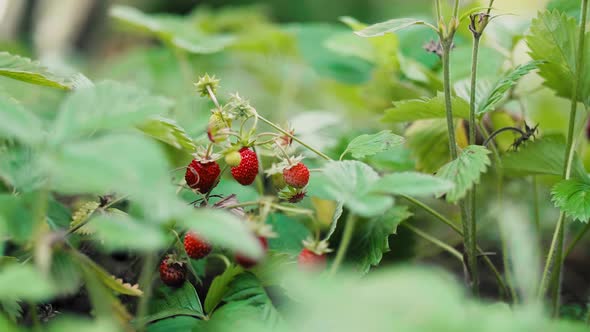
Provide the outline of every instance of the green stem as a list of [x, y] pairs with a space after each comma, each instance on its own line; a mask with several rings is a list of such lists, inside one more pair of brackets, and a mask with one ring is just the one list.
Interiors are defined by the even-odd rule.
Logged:
[[291, 138], [309, 150], [313, 152], [322, 158], [326, 160], [332, 160], [330, 157], [318, 150], [310, 146], [301, 140], [272, 122], [262, 116], [258, 114], [256, 114], [257, 118], [264, 122], [278, 131], [287, 136]]
[[137, 327], [137, 331], [141, 332], [145, 330], [145, 318], [147, 314], [148, 308], [149, 298], [151, 297], [152, 287], [152, 278], [153, 272], [156, 266], [156, 256], [152, 253], [146, 253], [145, 258], [144, 265], [140, 276], [139, 283], [140, 287], [143, 291], [143, 293], [139, 300], [136, 314], [136, 318], [139, 323]]
[[455, 0], [455, 2], [453, 12], [453, 18], [457, 19], [458, 18], [459, 6], [459, 2], [460, 2], [459, 0]]
[[337, 272], [344, 258], [353, 235], [354, 230], [356, 222], [356, 218], [353, 213], [349, 212], [349, 214], [346, 220], [342, 237], [341, 241], [339, 245], [335, 260], [331, 268], [330, 274], [333, 275]]
[[430, 235], [406, 223], [402, 223], [401, 225], [415, 234], [424, 239], [434, 244], [442, 249], [446, 251], [455, 257], [463, 264], [463, 258], [461, 253], [451, 246], [438, 239], [437, 239]]
[[443, 65], [443, 72], [444, 90], [447, 126], [449, 142], [449, 147], [451, 155], [452, 160], [456, 159], [458, 155], [456, 143], [454, 124], [453, 114], [452, 107], [451, 84], [450, 77], [450, 53], [452, 42], [452, 37], [450, 41], [442, 40], [443, 53], [442, 57]]
[[[567, 180], [571, 175], [572, 162], [575, 148], [574, 139], [574, 132], [581, 78], [584, 64], [584, 56], [586, 24], [587, 20], [588, 4], [589, 0], [582, 0], [580, 25], [579, 29], [576, 59], [576, 73], [573, 79], [573, 86], [567, 139], [565, 155], [565, 160], [563, 172], [563, 178]], [[561, 212], [555, 229], [554, 234], [545, 265], [541, 282], [539, 296], [544, 297], [550, 287], [549, 283], [552, 281], [551, 289], [553, 312], [556, 313], [559, 311], [559, 293], [561, 268], [563, 261], [563, 253], [565, 214]]]

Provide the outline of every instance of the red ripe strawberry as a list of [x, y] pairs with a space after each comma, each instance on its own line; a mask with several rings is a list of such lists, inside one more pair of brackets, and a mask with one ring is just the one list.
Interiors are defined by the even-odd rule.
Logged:
[[163, 259], [159, 267], [160, 277], [163, 283], [169, 286], [174, 287], [180, 287], [184, 282], [186, 278], [186, 269], [184, 265], [180, 262], [177, 261], [170, 255]]
[[205, 257], [211, 252], [212, 248], [211, 244], [206, 241], [200, 237], [194, 232], [189, 231], [185, 234], [184, 241], [184, 246], [187, 253], [190, 258], [195, 259], [200, 259]]
[[306, 248], [304, 248], [300, 253], [298, 257], [298, 265], [302, 268], [308, 270], [324, 270], [326, 266], [326, 256], [323, 254], [318, 254]]
[[188, 186], [199, 191], [200, 193], [205, 194], [212, 190], [217, 183], [218, 178], [220, 174], [220, 167], [216, 161], [211, 161], [205, 162], [194, 159], [187, 167], [185, 178], [186, 182]]
[[235, 180], [239, 183], [243, 185], [249, 185], [253, 183], [258, 173], [259, 165], [257, 156], [255, 152], [246, 147], [244, 147], [239, 150], [241, 157], [241, 161], [239, 165], [231, 168], [231, 173]]
[[289, 185], [295, 188], [302, 188], [306, 186], [309, 180], [310, 173], [306, 165], [300, 162], [295, 165], [288, 167], [283, 170], [283, 174], [285, 182]]
[[[243, 255], [238, 253], [235, 257], [236, 262], [241, 266], [247, 269], [252, 267], [258, 264], [258, 261], [255, 260]], [[268, 249], [268, 243], [266, 238], [259, 235], [258, 239], [265, 253]]]

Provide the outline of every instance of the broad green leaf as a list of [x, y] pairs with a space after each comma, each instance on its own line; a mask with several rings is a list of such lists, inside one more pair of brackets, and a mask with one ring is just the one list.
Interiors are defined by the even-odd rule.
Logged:
[[85, 255], [77, 252], [74, 257], [78, 262], [82, 269], [91, 274], [106, 287], [117, 293], [132, 296], [141, 296], [143, 293], [137, 284], [133, 285], [126, 283], [121, 279], [116, 278], [95, 262]]
[[243, 273], [243, 269], [239, 266], [235, 265], [231, 265], [220, 275], [214, 278], [208, 291], [204, 304], [206, 313], [210, 314], [220, 303], [228, 289], [230, 282], [239, 274]]
[[163, 285], [156, 290], [151, 305], [151, 314], [144, 319], [146, 323], [180, 315], [186, 315], [201, 318], [205, 317], [198, 294], [193, 286], [190, 282], [184, 282], [181, 288], [173, 288]]
[[0, 52], [0, 75], [33, 84], [66, 90], [76, 89], [75, 88], [88, 86], [93, 84], [83, 74], [68, 75], [63, 75], [52, 72], [47, 68], [39, 63], [30, 59], [5, 52]]
[[30, 241], [33, 233], [33, 213], [37, 195], [33, 193], [18, 196], [7, 194], [0, 194], [0, 223], [5, 225], [0, 226], [0, 230], [3, 230], [8, 238], [18, 243]]
[[[0, 312], [4, 313], [12, 322], [16, 322], [22, 318], [23, 310], [20, 305], [20, 301], [17, 299], [4, 299], [0, 301]], [[2, 326], [0, 322], [0, 327]]]
[[19, 192], [23, 193], [27, 193], [39, 188], [43, 184], [45, 179], [44, 174], [44, 170], [39, 166], [38, 155], [34, 152], [32, 148], [21, 146], [14, 146], [4, 149], [0, 147], [0, 182], [4, 182], [12, 187]]
[[274, 238], [270, 238], [268, 242], [270, 249], [280, 252], [286, 252], [296, 254], [302, 249], [302, 241], [306, 239], [310, 235], [310, 231], [304, 224], [303, 220], [287, 216], [283, 214], [274, 213], [269, 215], [268, 222], [272, 227], [273, 231], [279, 235]]
[[394, 134], [389, 130], [385, 130], [376, 134], [370, 135], [366, 134], [356, 137], [350, 142], [340, 158], [340, 159], [349, 152], [354, 159], [360, 159], [381, 152], [388, 150], [393, 147], [399, 146], [404, 143], [404, 138]]
[[358, 31], [354, 33], [362, 37], [374, 37], [381, 36], [387, 33], [393, 33], [399, 30], [407, 28], [414, 25], [421, 25], [425, 23], [423, 20], [414, 19], [410, 18], [402, 18], [400, 19], [393, 19], [383, 22], [372, 25]]
[[470, 145], [464, 149], [456, 159], [443, 166], [437, 173], [437, 177], [453, 182], [455, 185], [452, 189], [445, 191], [447, 201], [452, 202], [456, 202], [465, 196], [467, 192], [474, 184], [479, 183], [480, 177], [491, 163], [488, 154], [491, 152], [486, 148], [482, 146]]
[[494, 86], [489, 93], [477, 107], [477, 114], [480, 115], [494, 110], [496, 105], [502, 100], [506, 92], [516, 85], [520, 79], [529, 73], [539, 68], [539, 66], [545, 63], [544, 61], [531, 61], [515, 68], [502, 77]]
[[19, 299], [26, 301], [42, 301], [50, 299], [56, 292], [55, 286], [48, 280], [36, 269], [32, 265], [26, 264], [10, 264], [0, 268], [0, 299], [12, 300]]
[[178, 215], [178, 222], [186, 228], [194, 231], [215, 245], [234, 251], [238, 251], [255, 259], [261, 257], [263, 253], [260, 243], [253, 234], [244, 220], [242, 220], [233, 214], [229, 212], [218, 209], [196, 209], [188, 208]]
[[310, 195], [341, 202], [354, 213], [366, 217], [379, 215], [391, 207], [393, 203], [393, 198], [386, 196], [382, 196], [370, 193], [370, 186], [379, 181], [379, 176], [370, 166], [358, 161], [334, 161], [325, 165], [320, 173], [314, 175], [310, 181], [309, 190]]
[[563, 180], [555, 185], [552, 190], [552, 199], [556, 207], [557, 207], [562, 211], [575, 220], [578, 220], [585, 223], [588, 223], [590, 216], [590, 183], [569, 179], [571, 180]]
[[[559, 135], [549, 135], [542, 138], [526, 144], [520, 147], [518, 151], [511, 152], [502, 158], [502, 166], [508, 175], [519, 176], [544, 174], [562, 176], [563, 171], [566, 145], [563, 136]], [[580, 179], [586, 179], [587, 175], [579, 158], [575, 154], [574, 158], [572, 172], [573, 176]]]
[[[548, 61], [540, 66], [539, 75], [544, 78], [544, 85], [555, 91], [557, 95], [569, 99], [573, 89], [574, 78], [577, 72], [575, 57], [579, 32], [575, 19], [562, 13], [557, 10], [541, 12], [532, 22], [530, 29], [530, 33], [526, 38], [530, 51], [530, 56], [535, 60]], [[580, 75], [581, 80], [580, 84], [579, 101], [590, 106], [590, 66], [584, 66], [583, 71]], [[590, 63], [590, 32], [585, 35], [585, 63]]]
[[406, 206], [395, 206], [381, 216], [357, 222], [357, 226], [347, 254], [347, 259], [353, 262], [358, 270], [364, 274], [369, 272], [370, 268], [379, 264], [384, 254], [390, 250], [388, 238], [391, 234], [395, 234], [399, 224], [408, 218], [412, 215]]
[[228, 35], [207, 35], [203, 31], [199, 31], [198, 26], [186, 18], [176, 16], [160, 14], [146, 14], [135, 8], [121, 5], [116, 5], [111, 8], [110, 13], [111, 16], [131, 26], [145, 31], [177, 47], [196, 54], [209, 54], [218, 52], [230, 45], [235, 41], [235, 37]]
[[430, 175], [416, 172], [402, 172], [398, 173], [394, 173], [383, 176], [380, 180], [371, 187], [371, 192], [377, 193], [399, 195], [421, 196], [428, 195], [432, 195], [451, 190], [454, 186], [454, 182]]
[[104, 130], [126, 128], [144, 122], [149, 116], [164, 113], [172, 104], [168, 99], [151, 96], [145, 91], [135, 87], [111, 81], [100, 82], [95, 86], [77, 90], [68, 96], [61, 106], [60, 111], [54, 125], [54, 135], [52, 139], [57, 142], [62, 142], [72, 138], [85, 137]]
[[180, 316], [173, 317], [157, 321], [152, 324], [148, 325], [147, 330], [149, 332], [159, 332], [182, 331], [202, 331], [199, 329], [195, 329], [199, 326], [204, 322], [202, 321], [190, 316], [184, 316], [180, 315]]
[[15, 100], [0, 96], [0, 137], [7, 138], [13, 138], [23, 143], [33, 145], [40, 142], [43, 138], [44, 132], [42, 124], [39, 118], [20, 104]]
[[433, 174], [445, 163], [449, 160], [449, 153], [448, 134], [446, 120], [442, 119], [433, 119], [431, 120], [416, 121], [409, 125], [404, 134], [406, 138], [408, 147], [412, 156], [416, 161], [416, 170], [426, 173]]
[[88, 227], [94, 230], [95, 238], [103, 246], [110, 250], [126, 250], [145, 251], [156, 250], [164, 248], [169, 241], [158, 225], [150, 224], [136, 220], [129, 216], [122, 213], [110, 213], [106, 214], [102, 214], [92, 219]]
[[[382, 121], [387, 122], [406, 122], [425, 119], [442, 118], [446, 118], [446, 112], [444, 95], [439, 94], [435, 97], [431, 98], [416, 99], [394, 102], [394, 107], [386, 110]], [[465, 119], [469, 117], [469, 104], [462, 99], [454, 96], [452, 100], [453, 110], [453, 116], [456, 117]]]
[[182, 150], [188, 153], [192, 153], [196, 151], [196, 146], [192, 139], [187, 134], [183, 128], [178, 125], [175, 121], [161, 117], [157, 117], [151, 119], [144, 123], [138, 125], [138, 129], [150, 136], [174, 147], [177, 149]]
[[281, 322], [281, 316], [274, 306], [271, 300], [265, 290], [255, 276], [248, 272], [246, 272], [239, 275], [232, 280], [224, 297], [223, 301], [227, 303], [240, 303], [255, 307], [259, 310], [259, 319], [270, 326], [275, 326]]
[[53, 154], [46, 155], [43, 164], [51, 175], [51, 184], [55, 190], [65, 193], [90, 193], [103, 194], [109, 192], [132, 195], [142, 202], [149, 201], [153, 203], [159, 199], [165, 198], [172, 189], [167, 181], [169, 167], [162, 152], [156, 144], [145, 137], [128, 135], [110, 135], [91, 140], [75, 143], [67, 144]]

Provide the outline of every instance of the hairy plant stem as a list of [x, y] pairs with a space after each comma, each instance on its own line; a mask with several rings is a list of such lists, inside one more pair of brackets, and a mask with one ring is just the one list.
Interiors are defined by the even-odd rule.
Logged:
[[330, 274], [333, 275], [337, 272], [345, 256], [353, 234], [356, 222], [356, 218], [353, 213], [349, 212], [349, 214], [345, 222], [344, 229], [341, 241], [339, 245], [335, 260], [331, 267]]
[[424, 239], [434, 244], [449, 253], [456, 258], [463, 264], [463, 257], [461, 253], [451, 246], [440, 240], [428, 234], [417, 228], [406, 223], [402, 223], [401, 225], [415, 234]]
[[533, 175], [532, 178], [533, 201], [533, 210], [534, 222], [536, 229], [537, 232], [539, 233], [541, 229], [540, 212], [539, 198], [538, 187], [538, 183], [537, 176]]
[[[561, 212], [555, 228], [553, 237], [546, 261], [539, 290], [539, 296], [542, 297], [546, 296], [548, 291], [550, 292], [551, 302], [554, 315], [559, 312], [559, 295], [561, 268], [563, 263], [563, 253], [565, 214]], [[568, 132], [563, 173], [563, 179], [569, 179], [571, 175], [572, 162], [575, 148], [574, 139], [574, 132], [581, 78], [584, 62], [584, 48], [588, 6], [589, 0], [582, 0], [579, 31], [576, 56], [576, 72], [573, 79], [573, 85]]]
[[136, 329], [140, 332], [145, 331], [145, 324], [146, 322], [144, 318], [146, 317], [148, 310], [148, 305], [150, 296], [151, 298], [152, 288], [152, 281], [154, 270], [156, 266], [156, 257], [154, 253], [147, 253], [144, 258], [144, 263], [142, 271], [139, 280], [139, 285], [143, 292], [139, 300], [136, 313], [136, 319], [138, 322]]
[[[457, 28], [452, 25], [449, 31], [449, 35], [442, 35], [441, 40], [443, 51], [442, 57], [443, 67], [443, 79], [445, 102], [447, 126], [448, 131], [449, 147], [452, 161], [457, 159], [458, 154], [456, 142], [452, 106], [451, 86], [450, 75], [450, 52], [452, 47], [454, 34]], [[464, 200], [460, 200], [459, 204], [462, 220], [464, 238], [464, 248], [467, 259], [468, 280], [470, 280], [470, 285], [474, 294], [477, 294], [478, 284], [477, 260], [474, 242], [472, 225], [470, 221], [470, 213], [468, 205], [466, 205]], [[458, 19], [454, 15], [452, 23]], [[458, 7], [458, 0], [455, 5]]]

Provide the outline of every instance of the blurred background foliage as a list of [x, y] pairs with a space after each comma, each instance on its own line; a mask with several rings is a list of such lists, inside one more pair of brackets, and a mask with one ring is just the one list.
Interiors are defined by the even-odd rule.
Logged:
[[[430, 30], [417, 28], [371, 40], [358, 38], [350, 32], [365, 24], [411, 15], [432, 21], [432, 0], [317, 0], [229, 1], [137, 0], [117, 1], [65, 0], [0, 0], [0, 49], [37, 59], [61, 73], [81, 72], [95, 82], [107, 79], [131, 83], [175, 102], [163, 116], [176, 120], [197, 143], [206, 141], [205, 130], [212, 103], [196, 95], [192, 83], [205, 72], [221, 78], [220, 99], [236, 91], [249, 100], [259, 112], [281, 124], [291, 123], [301, 139], [337, 158], [356, 135], [390, 129], [407, 137], [407, 145], [363, 160], [382, 172], [415, 170], [432, 173], [448, 160], [447, 128], [442, 118], [401, 124], [385, 117], [393, 102], [435, 96], [442, 90], [439, 58], [422, 47], [436, 38]], [[476, 324], [481, 330], [530, 331], [577, 328], [566, 323], [548, 323], [537, 306], [512, 313], [507, 306], [476, 303], [466, 299], [449, 275], [420, 270], [401, 272], [386, 270], [359, 286], [355, 276], [346, 275], [331, 284], [295, 281], [285, 287], [311, 306], [294, 308], [289, 319], [306, 321], [301, 330], [332, 330], [353, 331], [363, 328], [373, 332], [394, 325], [401, 331], [471, 331]], [[540, 0], [497, 0], [495, 6], [503, 16], [490, 24], [481, 49], [481, 81], [495, 82], [505, 71], [529, 60], [523, 37], [533, 16], [549, 2]], [[349, 263], [364, 273], [382, 260], [388, 263], [435, 262], [454, 272], [457, 280], [463, 268], [431, 244], [413, 236], [405, 229], [375, 230], [369, 222], [353, 241]], [[514, 91], [520, 101], [508, 100], [485, 121], [491, 129], [540, 122], [543, 135], [564, 133], [568, 101], [541, 87], [539, 77], [530, 74]], [[533, 252], [547, 240], [558, 212], [549, 202], [549, 189], [556, 177], [539, 177], [540, 220], [538, 229], [499, 225], [492, 198], [481, 205], [479, 230], [482, 247], [500, 251], [500, 234], [522, 233], [524, 238], [514, 242]], [[227, 331], [240, 321], [221, 318], [232, 316], [258, 317], [252, 306], [270, 316], [274, 312], [267, 294], [252, 286], [247, 307], [226, 305], [210, 323], [186, 317], [162, 320], [150, 328], [154, 331], [209, 328]], [[0, 95], [11, 96], [49, 123], [54, 120], [66, 92], [37, 87], [3, 77], [0, 81]], [[530, 195], [531, 178], [508, 173], [511, 180], [505, 184], [505, 199], [519, 203], [502, 215], [504, 220], [520, 220], [533, 226], [535, 217], [532, 208], [537, 197]], [[293, 254], [301, 249], [301, 240], [310, 233], [297, 218], [273, 214], [269, 221], [284, 238], [271, 241], [270, 249]], [[1, 150], [0, 171], [13, 177], [7, 180], [24, 192], [35, 190], [25, 150], [13, 155]], [[565, 297], [567, 317], [580, 318], [587, 300], [587, 285], [582, 285], [588, 271], [566, 269]], [[470, 74], [471, 38], [465, 24], [458, 34], [452, 60], [452, 77], [458, 96]], [[416, 209], [411, 220], [448, 243], [458, 245], [462, 239], [443, 226], [430, 222], [431, 217]], [[222, 182], [216, 192], [224, 194], [237, 193], [242, 202], [258, 198], [255, 189], [239, 187], [233, 182]], [[307, 197], [302, 206], [315, 209], [327, 226], [335, 206]], [[184, 166], [191, 157], [187, 152], [163, 145], [172, 167]], [[480, 201], [496, 196], [496, 174], [486, 174]], [[79, 330], [87, 321], [53, 322], [55, 331]], [[457, 209], [432, 198], [429, 204], [453, 217], [459, 216]], [[497, 293], [492, 278], [482, 280], [482, 293], [496, 299]], [[569, 261], [581, 265], [588, 257], [581, 248]], [[590, 150], [584, 142], [582, 160], [590, 167]], [[498, 142], [505, 151], [514, 138], [509, 135]], [[463, 11], [483, 5], [479, 1], [464, 2]], [[103, 321], [97, 331], [107, 331], [112, 321]], [[247, 274], [235, 282], [249, 286]], [[531, 255], [518, 268], [531, 265]], [[189, 288], [188, 293], [198, 298], [197, 291]], [[264, 329], [255, 324], [251, 331]], [[361, 323], [354, 318], [369, 317]], [[347, 292], [353, 287], [360, 287], [353, 293]], [[320, 164], [310, 159], [311, 167]], [[526, 280], [518, 284], [526, 289]]]

